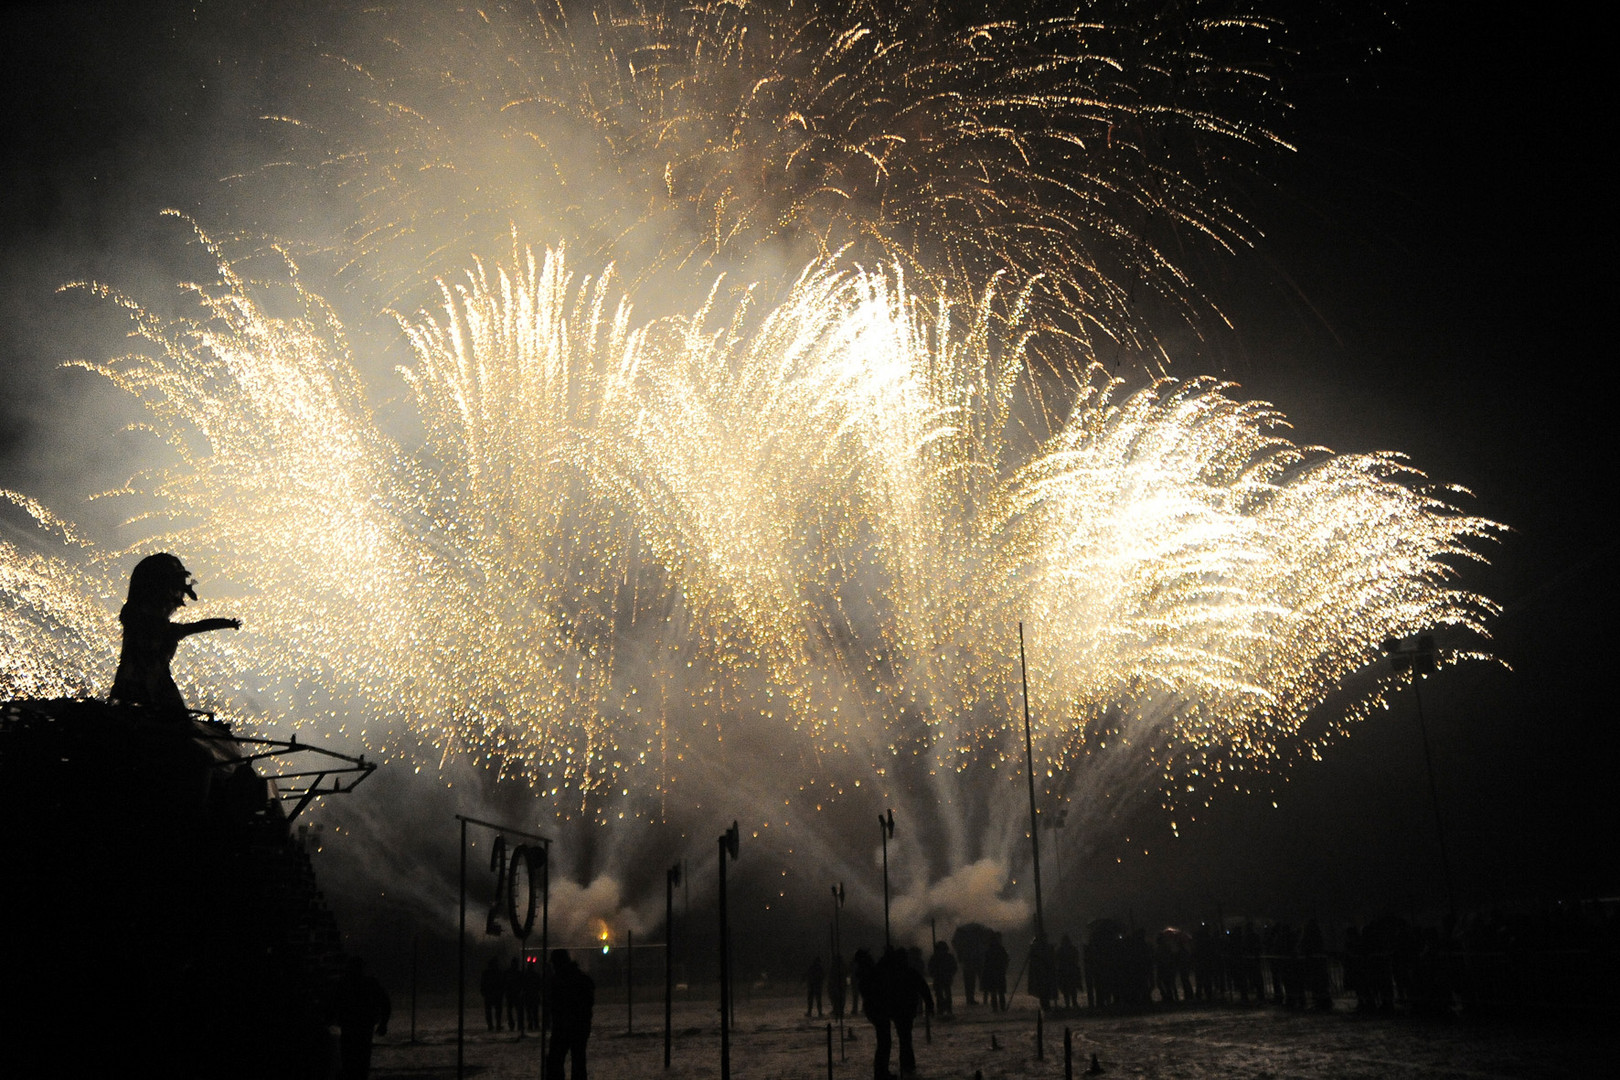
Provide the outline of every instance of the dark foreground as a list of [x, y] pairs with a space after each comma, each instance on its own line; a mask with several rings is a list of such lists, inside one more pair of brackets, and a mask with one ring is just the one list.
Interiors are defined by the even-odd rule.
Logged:
[[[1603, 1018], [1542, 1018], [1531, 1022], [1476, 1022], [1356, 1015], [1343, 1000], [1328, 1013], [1291, 1012], [1264, 1006], [1186, 1007], [1139, 1016], [1081, 1016], [1046, 1021], [1043, 1059], [1036, 1056], [1035, 1010], [1016, 1008], [1002, 1015], [969, 1009], [933, 1026], [928, 1044], [918, 1023], [918, 1077], [999, 1080], [1065, 1077], [1064, 1027], [1073, 1031], [1073, 1076], [1084, 1076], [1094, 1053], [1106, 1078], [1241, 1078], [1260, 1080], [1400, 1080], [1404, 1078], [1594, 1078], [1614, 1075], [1620, 1038]], [[590, 1075], [597, 1080], [665, 1077], [682, 1080], [720, 1076], [719, 1034], [713, 1006], [694, 1002], [676, 1008], [671, 1069], [663, 1070], [662, 1004], [637, 1003], [633, 1035], [627, 1034], [623, 1003], [599, 1006], [590, 1047]], [[820, 1080], [829, 1076], [826, 1020], [805, 1020], [795, 999], [759, 999], [740, 1005], [731, 1044], [731, 1075], [739, 1080]], [[376, 1048], [373, 1076], [384, 1079], [455, 1077], [457, 1057], [455, 1008], [419, 1009], [413, 1045], [409, 1005], [396, 1001], [395, 1026]], [[482, 1019], [469, 1010], [464, 1075], [496, 1080], [539, 1077], [539, 1040], [485, 1032]], [[835, 1025], [830, 1076], [838, 1080], [864, 1080], [872, 1075], [872, 1029], [862, 1021], [840, 1059]]]

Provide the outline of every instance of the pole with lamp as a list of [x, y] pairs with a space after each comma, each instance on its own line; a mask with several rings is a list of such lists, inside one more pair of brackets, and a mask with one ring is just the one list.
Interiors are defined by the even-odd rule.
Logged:
[[1410, 684], [1413, 691], [1423, 748], [1432, 810], [1435, 820], [1449, 914], [1454, 923], [1457, 912], [1448, 852], [1429, 739], [1423, 712], [1419, 684], [1423, 677], [1437, 670], [1434, 636], [1425, 634], [1398, 640], [1391, 638], [1384, 641], [1381, 647], [1396, 672], [1411, 672]]
[[834, 997], [839, 1028], [840, 1060], [843, 1060], [845, 1041], [844, 1017], [845, 1009], [844, 1004], [847, 999], [846, 990], [842, 983], [845, 978], [845, 971], [841, 949], [840, 911], [845, 901], [845, 890], [842, 882], [832, 887], [833, 905], [833, 962], [830, 967], [832, 976], [840, 982]]
[[719, 949], [721, 1001], [721, 1080], [730, 1080], [730, 1058], [731, 988], [727, 899], [727, 864], [737, 858], [739, 846], [739, 825], [735, 820], [731, 827], [718, 838], [719, 858]]
[[675, 886], [681, 882], [681, 865], [677, 863], [669, 867], [666, 874], [666, 922], [664, 1024], [664, 1069], [669, 1070], [671, 1063], [672, 1041], [673, 955], [673, 895]]
[[890, 898], [887, 849], [889, 839], [893, 837], [895, 824], [893, 811], [891, 807], [885, 815], [878, 816], [882, 841], [883, 859], [883, 886], [885, 933], [885, 953], [891, 948], [890, 909]]
[[1018, 625], [1021, 676], [1023, 692], [1024, 729], [1026, 744], [1026, 776], [1028, 784], [1028, 791], [1033, 874], [1035, 897], [1037, 948], [1044, 952], [1047, 943], [1042, 896], [1039, 840], [1036, 807], [1032, 743], [1032, 733], [1023, 627], [1021, 621]]

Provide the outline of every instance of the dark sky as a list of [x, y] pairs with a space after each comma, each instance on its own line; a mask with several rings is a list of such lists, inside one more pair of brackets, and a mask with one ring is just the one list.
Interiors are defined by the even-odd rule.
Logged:
[[[1350, 67], [1328, 63], [1298, 84], [1294, 154], [1250, 194], [1265, 239], [1209, 271], [1237, 330], [1198, 361], [1284, 409], [1299, 440], [1343, 451], [1401, 449], [1435, 479], [1465, 485], [1478, 497], [1469, 507], [1514, 527], [1490, 565], [1465, 580], [1505, 604], [1495, 644], [1512, 673], [1479, 665], [1432, 679], [1422, 692], [1455, 877], [1464, 902], [1538, 893], [1620, 895], [1620, 800], [1612, 777], [1620, 746], [1605, 683], [1616, 550], [1606, 517], [1613, 427], [1610, 381], [1600, 373], [1612, 309], [1610, 179], [1600, 166], [1613, 125], [1594, 26], [1556, 17], [1504, 19], [1454, 4], [1402, 12], [1377, 57]], [[218, 176], [256, 153], [241, 122], [286, 74], [279, 52], [305, 43], [260, 7], [261, 24], [203, 4], [6, 4], [0, 223], [0, 486], [51, 496], [83, 492], [117, 475], [116, 454], [80, 437], [113, 404], [56, 361], [109, 353], [114, 327], [53, 290], [78, 277], [172, 281], [173, 228], [156, 211], [207, 201]], [[1436, 897], [1434, 828], [1414, 715], [1406, 697], [1317, 764], [1294, 769], [1276, 799], [1227, 799], [1174, 842], [1161, 827], [1089, 867], [1054, 867], [1068, 883], [1085, 879], [1087, 908], [1111, 905], [1150, 920], [1200, 905], [1368, 913], [1388, 904], [1422, 908]]]

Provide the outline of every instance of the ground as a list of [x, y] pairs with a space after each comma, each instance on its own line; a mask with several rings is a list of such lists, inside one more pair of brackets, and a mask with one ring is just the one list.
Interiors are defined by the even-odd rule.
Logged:
[[[1297, 1080], [1392, 1080], [1442, 1078], [1553, 1080], [1611, 1075], [1620, 1039], [1601, 1018], [1541, 1017], [1532, 1022], [1485, 1024], [1357, 1015], [1342, 999], [1330, 1013], [1301, 1013], [1261, 1006], [1188, 1007], [1129, 1017], [1083, 1015], [1046, 1021], [1043, 1059], [1036, 1055], [1036, 1013], [1018, 1006], [1003, 1015], [959, 1006], [957, 1019], [934, 1022], [928, 1043], [918, 1024], [918, 1079], [1009, 1080], [1065, 1077], [1064, 1028], [1073, 1031], [1073, 1076], [1084, 1076], [1094, 1053], [1106, 1078]], [[872, 1031], [864, 1021], [848, 1026], [855, 1036], [839, 1058], [837, 1026], [832, 1028], [832, 1068], [828, 1066], [827, 1020], [806, 1020], [794, 998], [762, 998], [738, 1002], [731, 1044], [731, 1076], [739, 1080], [863, 1080], [871, 1075]], [[684, 1003], [675, 1010], [671, 1068], [663, 1070], [662, 1002], [637, 1002], [630, 1018], [622, 1001], [598, 1006], [590, 1049], [590, 1075], [597, 1080], [714, 1078], [720, 1075], [719, 1033], [714, 1004]], [[456, 1076], [457, 1026], [454, 1004], [418, 1008], [413, 1042], [409, 1001], [397, 999], [394, 1025], [375, 1050], [373, 1076], [381, 1080]], [[468, 1008], [463, 1074], [485, 1080], [538, 1080], [538, 1039], [486, 1033], [480, 1009]]]

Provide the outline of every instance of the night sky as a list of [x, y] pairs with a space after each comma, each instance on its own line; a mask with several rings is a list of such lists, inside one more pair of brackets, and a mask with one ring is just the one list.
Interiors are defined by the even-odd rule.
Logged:
[[[1401, 10], [1374, 58], [1353, 61], [1325, 47], [1319, 68], [1302, 72], [1289, 137], [1300, 147], [1247, 195], [1264, 236], [1253, 249], [1209, 266], [1206, 282], [1236, 324], [1176, 372], [1225, 375], [1289, 415], [1295, 440], [1345, 451], [1400, 449], [1433, 478], [1472, 489], [1470, 509], [1513, 527], [1488, 567], [1469, 569], [1464, 582], [1503, 603], [1494, 646], [1512, 671], [1476, 664], [1429, 679], [1422, 692], [1458, 894], [1465, 906], [1534, 896], [1620, 896], [1620, 800], [1613, 777], [1620, 750], [1608, 683], [1616, 550], [1608, 513], [1614, 393], [1606, 364], [1612, 296], [1610, 191], [1603, 165], [1613, 125], [1595, 25], [1530, 13], [1513, 21], [1455, 4]], [[149, 296], [176, 278], [176, 228], [158, 210], [206, 208], [221, 177], [256, 156], [251, 118], [276, 95], [303, 40], [275, 18], [239, 18], [208, 4], [5, 4], [4, 204], [0, 206], [0, 485], [43, 497], [70, 519], [90, 513], [81, 496], [122, 480], [115, 429], [129, 417], [92, 377], [55, 366], [69, 357], [100, 358], [118, 350], [118, 322], [55, 289], [80, 278], [151, 284]], [[1415, 716], [1406, 694], [1317, 763], [1294, 768], [1272, 799], [1226, 797], [1176, 840], [1164, 826], [1113, 844], [1097, 865], [1046, 870], [1088, 884], [1088, 901], [1147, 921], [1222, 910], [1326, 911], [1341, 917], [1439, 907], [1435, 837]]]

